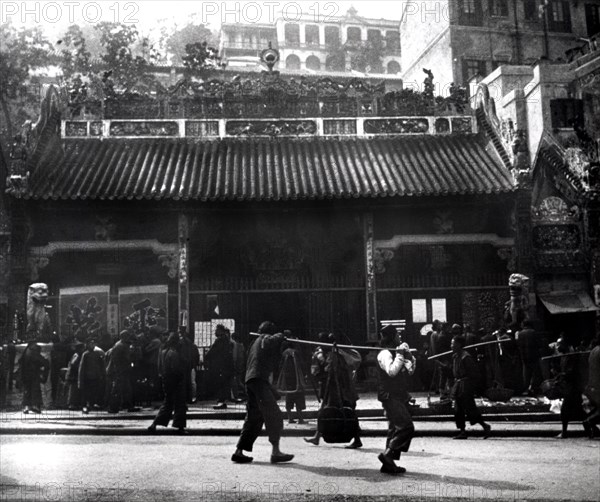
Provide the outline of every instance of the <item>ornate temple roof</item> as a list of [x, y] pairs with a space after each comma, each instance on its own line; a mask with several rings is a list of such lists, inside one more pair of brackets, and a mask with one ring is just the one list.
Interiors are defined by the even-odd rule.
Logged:
[[59, 159], [53, 150], [38, 158], [31, 171], [28, 190], [19, 195], [25, 198], [45, 199], [176, 199], [209, 201], [228, 200], [251, 201], [470, 194], [486, 194], [506, 192], [514, 189], [512, 177], [493, 148], [483, 136], [471, 134], [451, 136], [417, 136], [382, 138], [251, 138], [202, 141], [183, 139], [73, 139], [64, 141], [64, 152]]

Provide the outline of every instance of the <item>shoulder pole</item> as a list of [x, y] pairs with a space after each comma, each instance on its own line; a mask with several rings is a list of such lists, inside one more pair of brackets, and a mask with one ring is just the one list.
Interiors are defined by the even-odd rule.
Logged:
[[[510, 341], [514, 341], [511, 339], [501, 339], [503, 340], [498, 340], [474, 344], [463, 347], [463, 349], [475, 348], [476, 347], [485, 346], [494, 344], [498, 344]], [[449, 355], [453, 353], [453, 351], [449, 351], [428, 357], [428, 360], [436, 359], [442, 357]]]

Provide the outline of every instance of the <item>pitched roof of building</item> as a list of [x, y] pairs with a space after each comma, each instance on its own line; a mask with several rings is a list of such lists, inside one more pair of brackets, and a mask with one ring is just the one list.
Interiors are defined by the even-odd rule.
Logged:
[[511, 174], [493, 146], [483, 134], [438, 136], [421, 135], [381, 138], [230, 138], [208, 141], [180, 139], [71, 139], [62, 141], [63, 153], [58, 155], [54, 147], [35, 158], [35, 165], [30, 166], [29, 190], [22, 197], [36, 199], [161, 199], [214, 201], [229, 200], [247, 201], [302, 200], [504, 193], [516, 189]]

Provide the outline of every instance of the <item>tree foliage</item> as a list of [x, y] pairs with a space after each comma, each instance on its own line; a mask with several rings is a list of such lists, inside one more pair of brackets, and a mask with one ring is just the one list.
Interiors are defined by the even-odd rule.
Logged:
[[384, 48], [382, 39], [374, 39], [363, 42], [352, 49], [350, 59], [351, 68], [360, 72], [373, 73], [383, 73], [383, 63], [382, 56]]
[[187, 54], [186, 47], [189, 45], [201, 44], [205, 42], [207, 46], [212, 47], [216, 46], [218, 41], [214, 33], [212, 32], [202, 24], [198, 25], [190, 23], [182, 28], [176, 30], [171, 34], [166, 36], [165, 47], [172, 63], [176, 65], [180, 65], [184, 64], [184, 58]]
[[[105, 66], [103, 77], [105, 84], [105, 89], [109, 95], [115, 92], [125, 93], [150, 91], [156, 83], [156, 79], [151, 70], [154, 63], [159, 57], [146, 37], [140, 37], [135, 25], [130, 25], [108, 22], [102, 22], [95, 27], [100, 33], [100, 42], [104, 49], [101, 59]], [[143, 54], [134, 54], [133, 48], [138, 41]]]
[[184, 64], [186, 77], [197, 76], [201, 74], [206, 69], [219, 67], [220, 59], [215, 48], [208, 46], [208, 44], [205, 40], [204, 42], [198, 42], [186, 45], [185, 50], [186, 52], [182, 59]]
[[26, 120], [31, 120], [36, 116], [35, 107], [39, 107], [39, 79], [33, 72], [47, 66], [52, 52], [52, 45], [44, 36], [40, 27], [18, 29], [10, 23], [5, 23], [0, 26], [0, 103], [2, 107], [2, 122], [1, 133], [3, 137], [12, 137], [15, 125], [19, 126]]

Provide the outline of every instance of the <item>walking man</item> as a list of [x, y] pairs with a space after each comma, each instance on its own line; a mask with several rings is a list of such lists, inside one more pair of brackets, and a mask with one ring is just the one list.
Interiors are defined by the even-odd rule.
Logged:
[[277, 403], [278, 395], [270, 382], [273, 371], [278, 367], [281, 354], [281, 346], [285, 339], [282, 333], [275, 334], [275, 324], [265, 320], [258, 329], [259, 336], [251, 346], [248, 355], [245, 381], [247, 397], [247, 410], [241, 434], [235, 451], [231, 458], [234, 463], [247, 463], [252, 461], [253, 457], [244, 455], [244, 451], [252, 451], [253, 445], [261, 431], [264, 423], [270, 444], [272, 445], [271, 463], [289, 462], [293, 459], [293, 455], [284, 453], [278, 448], [283, 428], [283, 414]]
[[105, 372], [104, 361], [100, 351], [96, 351], [96, 340], [93, 338], [89, 338], [86, 343], [86, 349], [81, 356], [78, 373], [78, 386], [81, 394], [82, 410], [83, 414], [88, 414], [90, 407], [99, 406], [103, 400], [103, 392], [105, 385]]
[[162, 381], [164, 396], [164, 400], [158, 413], [153, 422], [147, 429], [151, 432], [155, 432], [157, 424], [166, 427], [173, 418], [172, 427], [177, 429], [179, 434], [185, 434], [186, 420], [186, 381], [187, 373], [185, 364], [181, 354], [181, 345], [178, 333], [171, 332], [164, 347], [160, 352], [158, 367], [159, 374]]
[[466, 343], [465, 338], [461, 335], [455, 335], [451, 342], [451, 348], [453, 352], [452, 366], [453, 368], [454, 384], [451, 392], [451, 396], [454, 402], [455, 416], [456, 425], [459, 430], [459, 434], [452, 439], [467, 439], [465, 419], [469, 419], [471, 425], [480, 424], [484, 431], [484, 439], [490, 436], [491, 426], [484, 422], [480, 412], [476, 406], [474, 398], [475, 387], [478, 377], [477, 367], [472, 357], [464, 348]]
[[402, 452], [408, 452], [414, 432], [414, 426], [408, 407], [410, 396], [408, 392], [408, 377], [414, 373], [416, 366], [416, 361], [410, 352], [409, 346], [405, 343], [400, 344], [395, 326], [388, 325], [381, 330], [381, 339], [380, 344], [382, 348], [377, 357], [378, 367], [378, 400], [382, 403], [388, 422], [388, 432], [385, 451], [379, 454], [378, 458], [382, 464], [380, 472], [388, 474], [400, 474], [406, 472], [406, 469], [395, 464], [394, 460], [399, 460]]

